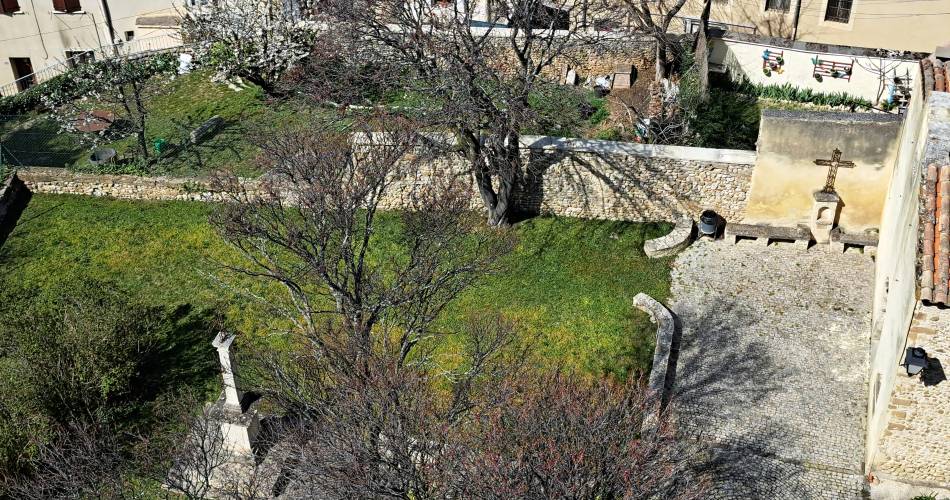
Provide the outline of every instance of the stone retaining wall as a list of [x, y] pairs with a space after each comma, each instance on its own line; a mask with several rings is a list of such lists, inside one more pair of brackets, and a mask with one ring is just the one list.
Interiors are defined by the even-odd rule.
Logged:
[[[523, 138], [523, 153], [526, 164], [524, 176], [515, 197], [515, 206], [526, 212], [598, 219], [634, 221], [678, 220], [685, 215], [697, 216], [703, 209], [713, 209], [729, 220], [741, 220], [745, 208], [746, 196], [755, 160], [755, 152], [678, 147], [528, 136]], [[65, 193], [130, 199], [220, 201], [223, 197], [209, 188], [207, 180], [119, 175], [100, 175], [76, 173], [58, 169], [32, 168], [21, 170], [21, 177], [33, 191], [43, 193]], [[392, 196], [383, 205], [392, 209], [400, 206], [400, 193], [408, 187], [426, 183], [431, 176], [465, 175], [466, 164], [458, 157], [442, 158], [428, 166], [422, 176], [395, 187]], [[478, 200], [473, 198], [473, 208], [478, 206]]]

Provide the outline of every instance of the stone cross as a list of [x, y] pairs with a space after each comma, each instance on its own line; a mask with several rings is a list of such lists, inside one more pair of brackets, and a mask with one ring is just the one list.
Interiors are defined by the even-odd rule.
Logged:
[[236, 386], [235, 372], [230, 352], [230, 347], [234, 340], [234, 335], [223, 332], [219, 332], [211, 344], [217, 349], [222, 370], [222, 374], [225, 396], [225, 405], [232, 408], [236, 408], [240, 410], [241, 406], [240, 401], [240, 396]]
[[819, 159], [814, 160], [814, 164], [821, 166], [828, 166], [829, 168], [826, 183], [821, 192], [831, 193], [835, 193], [834, 185], [837, 173], [837, 169], [840, 167], [847, 168], [852, 168], [857, 165], [851, 161], [842, 161], [841, 158], [842, 152], [836, 148], [834, 149], [831, 160]]

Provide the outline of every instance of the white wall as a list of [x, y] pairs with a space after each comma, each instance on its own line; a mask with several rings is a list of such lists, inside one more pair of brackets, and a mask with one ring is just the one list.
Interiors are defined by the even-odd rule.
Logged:
[[[738, 40], [714, 38], [711, 42], [710, 63], [725, 66], [734, 76], [743, 75], [753, 83], [782, 85], [788, 83], [803, 88], [810, 88], [823, 93], [843, 92], [877, 103], [879, 93], [882, 88], [879, 68], [893, 69], [900, 76], [916, 74], [918, 64], [916, 60], [888, 59], [858, 55], [822, 53]], [[813, 77], [814, 67], [812, 60], [816, 56], [820, 59], [841, 62], [853, 62], [853, 70], [850, 80], [826, 77], [820, 82]], [[771, 76], [766, 76], [762, 70], [764, 50], [782, 51], [785, 62], [782, 74], [772, 72]], [[887, 75], [892, 75], [894, 71], [889, 71]], [[887, 94], [886, 89], [883, 94], [885, 99]]]
[[925, 150], [934, 107], [933, 98], [925, 102], [922, 86], [918, 84], [902, 128], [898, 156], [884, 208], [876, 268], [870, 356], [868, 419], [865, 466], [867, 471], [873, 462], [881, 436], [887, 423], [887, 407], [894, 385], [916, 301], [917, 285], [916, 266], [918, 242], [919, 211], [919, 194], [922, 169], [926, 161]]
[[[110, 46], [113, 42], [110, 37], [102, 0], [80, 0], [82, 11], [70, 13], [54, 12], [51, 0], [19, 0], [20, 11], [9, 15], [0, 14], [0, 86], [4, 86], [15, 80], [10, 58], [29, 58], [36, 72], [65, 60], [67, 51], [92, 50]], [[121, 39], [126, 31], [134, 31], [136, 40], [166, 33], [173, 30], [161, 30], [136, 26], [136, 18], [143, 15], [172, 14], [176, 12], [175, 5], [180, 4], [180, 0], [110, 0], [108, 5], [117, 38]], [[8, 93], [4, 88], [3, 95]]]

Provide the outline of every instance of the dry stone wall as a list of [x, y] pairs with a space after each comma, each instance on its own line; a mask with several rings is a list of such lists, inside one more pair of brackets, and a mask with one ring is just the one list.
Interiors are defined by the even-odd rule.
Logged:
[[[729, 220], [741, 220], [745, 208], [746, 196], [755, 160], [755, 152], [650, 145], [530, 136], [523, 138], [523, 155], [525, 171], [514, 199], [515, 205], [520, 211], [586, 218], [631, 221], [678, 220], [684, 216], [696, 217], [703, 209], [713, 209]], [[32, 168], [21, 170], [20, 176], [34, 192], [76, 194], [131, 199], [158, 200], [221, 201], [225, 196], [210, 189], [208, 180], [120, 175], [97, 175], [71, 172], [59, 169]], [[383, 205], [388, 208], [406, 207], [408, 192], [437, 178], [459, 176], [471, 182], [465, 162], [457, 157], [445, 157], [428, 164], [419, 176], [396, 183]], [[476, 194], [472, 206], [479, 207]], [[252, 190], [255, 181], [247, 180]]]

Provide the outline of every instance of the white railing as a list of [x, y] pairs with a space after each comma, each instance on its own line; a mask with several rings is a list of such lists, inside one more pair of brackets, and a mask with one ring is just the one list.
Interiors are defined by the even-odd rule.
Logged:
[[91, 60], [106, 60], [118, 57], [141, 56], [157, 53], [179, 50], [183, 48], [182, 42], [179, 36], [171, 34], [145, 38], [89, 50], [36, 71], [29, 75], [24, 76], [10, 83], [0, 86], [0, 96], [11, 96], [28, 87], [48, 80], [65, 72], [78, 65]]

